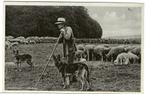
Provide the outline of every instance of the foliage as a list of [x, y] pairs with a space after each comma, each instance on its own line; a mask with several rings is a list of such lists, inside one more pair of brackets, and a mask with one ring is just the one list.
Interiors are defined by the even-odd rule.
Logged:
[[72, 27], [74, 34], [76, 38], [101, 38], [102, 36], [102, 29], [99, 23], [94, 20], [89, 16], [86, 8], [81, 6], [6, 6], [6, 33], [7, 37], [9, 35], [16, 37], [22, 36], [26, 37], [31, 36], [37, 36], [41, 37], [42, 36], [57, 37], [59, 34], [59, 32], [55, 24], [54, 24], [56, 21], [58, 17], [65, 17], [67, 21], [67, 24]]

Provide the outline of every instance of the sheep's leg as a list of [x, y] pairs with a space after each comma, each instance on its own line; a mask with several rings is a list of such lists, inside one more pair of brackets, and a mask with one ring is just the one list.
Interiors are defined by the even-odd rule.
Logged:
[[19, 67], [20, 65], [19, 71], [21, 71], [21, 63], [23, 62], [20, 62]]
[[108, 61], [108, 59], [105, 55], [106, 61], [107, 63]]
[[89, 60], [89, 50], [87, 51], [88, 55], [88, 62]]
[[93, 52], [91, 52], [91, 57], [92, 55], [91, 60], [93, 60], [94, 54], [93, 56]]
[[17, 71], [19, 71], [19, 62], [17, 62]]
[[111, 56], [111, 62], [113, 62], [113, 56]]
[[134, 65], [137, 61], [136, 58], [135, 60], [134, 58]]
[[101, 53], [101, 60], [103, 63], [103, 55]]
[[96, 61], [96, 56], [94, 52], [93, 56], [95, 57], [92, 59]]

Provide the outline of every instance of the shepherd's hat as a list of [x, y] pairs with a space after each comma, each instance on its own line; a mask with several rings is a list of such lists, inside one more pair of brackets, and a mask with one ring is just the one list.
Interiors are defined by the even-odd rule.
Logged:
[[62, 24], [66, 22], [66, 19], [61, 17], [59, 18], [58, 18], [56, 23], [54, 24], [58, 24], [56, 25], [61, 24]]

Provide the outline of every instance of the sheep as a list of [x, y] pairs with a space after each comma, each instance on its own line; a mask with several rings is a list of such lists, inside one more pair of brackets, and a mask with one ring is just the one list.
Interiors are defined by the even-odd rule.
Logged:
[[27, 37], [26, 40], [27, 40], [29, 44], [36, 44], [35, 38], [33, 37]]
[[136, 55], [130, 52], [126, 53], [121, 53], [119, 54], [114, 62], [115, 65], [124, 65], [122, 64], [126, 65], [131, 64], [139, 63], [139, 57]]
[[28, 43], [31, 44], [36, 44], [35, 40], [28, 40]]
[[94, 55], [97, 61], [98, 58], [96, 57], [100, 56], [101, 60], [101, 61], [105, 61], [103, 60], [106, 59], [106, 54], [109, 52], [110, 48], [111, 47], [103, 45], [99, 45], [95, 47], [94, 48]]
[[126, 52], [128, 52], [134, 49], [136, 47], [134, 46], [128, 46], [124, 48]]
[[141, 59], [136, 55], [130, 52], [128, 52], [130, 63], [136, 64], [134, 63], [139, 63], [139, 59]]
[[6, 36], [5, 39], [7, 41], [11, 41], [9, 40], [14, 39], [14, 37], [12, 36]]
[[111, 60], [112, 63], [115, 59], [116, 59], [117, 55], [123, 52], [125, 52], [124, 46], [119, 46], [115, 47], [112, 47], [111, 49], [106, 56], [107, 58], [107, 59]]
[[87, 54], [87, 56], [88, 58], [87, 57], [88, 61], [93, 59], [93, 53], [95, 45], [90, 44], [86, 44], [88, 45], [85, 45], [85, 50]]
[[84, 44], [80, 44], [76, 46], [78, 51], [79, 50], [85, 51], [85, 47]]
[[11, 43], [9, 41], [5, 41], [5, 48], [7, 49], [11, 48]]
[[10, 44], [12, 45], [9, 47], [13, 47], [11, 48], [18, 46], [19, 43], [18, 42], [14, 42]]
[[122, 64], [127, 65], [130, 63], [129, 58], [129, 57], [128, 53], [120, 53], [117, 57], [115, 61], [114, 62], [115, 65], [124, 65]]
[[8, 41], [5, 42], [5, 47], [8, 49], [12, 49], [13, 47], [17, 47], [19, 43], [18, 42], [14, 42], [12, 43]]
[[141, 54], [141, 48], [139, 47], [137, 47], [129, 51], [130, 52], [138, 56], [142, 55]]

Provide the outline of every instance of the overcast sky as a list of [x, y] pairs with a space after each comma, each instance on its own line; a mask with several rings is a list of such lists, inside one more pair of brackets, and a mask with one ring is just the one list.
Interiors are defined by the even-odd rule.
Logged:
[[135, 8], [131, 7], [132, 8], [124, 7], [99, 7], [90, 6], [86, 7], [88, 10], [89, 15], [94, 19], [99, 22], [103, 30], [103, 37], [115, 36], [119, 36], [134, 35], [140, 35], [141, 33], [141, 8], [133, 7]]

